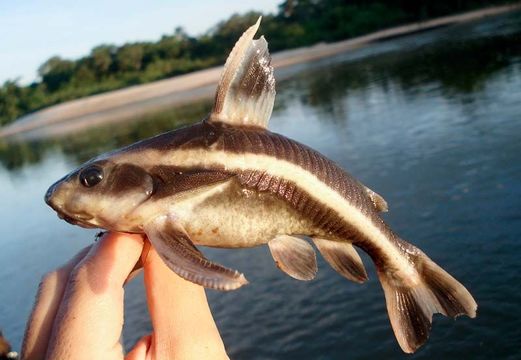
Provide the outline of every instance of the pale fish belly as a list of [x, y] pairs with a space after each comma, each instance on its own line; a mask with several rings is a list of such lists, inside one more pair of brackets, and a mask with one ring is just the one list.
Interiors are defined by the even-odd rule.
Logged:
[[230, 248], [250, 247], [265, 244], [279, 234], [290, 234], [311, 235], [317, 232], [311, 222], [282, 200], [268, 193], [262, 193], [242, 188], [235, 179], [208, 188], [190, 199], [178, 201], [170, 209], [175, 215], [176, 221], [180, 221], [195, 244], [204, 246]]

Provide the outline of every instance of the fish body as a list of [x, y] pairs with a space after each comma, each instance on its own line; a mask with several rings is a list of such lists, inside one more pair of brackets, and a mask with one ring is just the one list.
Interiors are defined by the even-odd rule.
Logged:
[[376, 266], [378, 276], [384, 289], [389, 317], [398, 342], [405, 352], [413, 352], [428, 339], [433, 312], [453, 317], [463, 314], [474, 317], [478, 306], [465, 287], [428, 258], [422, 251], [401, 239], [382, 220], [378, 213], [387, 210], [387, 204], [382, 197], [362, 184], [326, 157], [306, 146], [267, 129], [275, 96], [275, 81], [265, 38], [252, 40], [259, 26], [259, 21], [243, 34], [230, 54], [217, 90], [215, 104], [211, 114], [200, 123], [153, 137], [91, 160], [50, 187], [45, 199], [65, 220], [80, 226], [146, 234], [166, 264], [175, 272], [186, 279], [204, 286], [220, 290], [233, 290], [247, 283], [243, 274], [210, 261], [194, 245], [228, 248], [244, 248], [267, 244], [278, 267], [292, 277], [302, 280], [313, 279], [317, 270], [314, 248], [302, 236], [310, 238], [328, 263], [347, 279], [361, 283], [367, 279], [365, 268], [354, 246], [368, 253]]

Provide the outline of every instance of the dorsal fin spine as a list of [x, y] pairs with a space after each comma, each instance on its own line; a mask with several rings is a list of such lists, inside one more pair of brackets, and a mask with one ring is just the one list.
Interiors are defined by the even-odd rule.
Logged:
[[[214, 108], [211, 114], [219, 114], [222, 110], [226, 93], [219, 91], [221, 86], [229, 83], [233, 77], [238, 71], [238, 67], [244, 56], [238, 57], [238, 53], [244, 53], [243, 49], [249, 45], [258, 29], [259, 28], [262, 17], [259, 17], [256, 23], [245, 31], [236, 43], [233, 48], [225, 63], [223, 72], [220, 79], [218, 91], [216, 93]], [[230, 68], [236, 70], [233, 72], [226, 70]]]

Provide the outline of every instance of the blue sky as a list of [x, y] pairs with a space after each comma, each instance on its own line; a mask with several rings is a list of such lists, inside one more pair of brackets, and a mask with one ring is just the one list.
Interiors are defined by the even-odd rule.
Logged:
[[8, 0], [0, 2], [0, 84], [9, 79], [20, 78], [21, 84], [33, 81], [37, 75], [37, 69], [45, 60], [54, 55], [74, 59], [89, 53], [91, 48], [102, 43], [121, 44], [128, 41], [157, 40], [164, 34], [172, 33], [176, 26], [182, 26], [190, 35], [197, 35], [236, 12], [242, 13], [251, 10], [259, 10], [265, 13], [276, 11], [278, 5], [283, 0], [228, 0], [224, 1], [214, 0], [98, 0], [82, 1], [60, 0]]

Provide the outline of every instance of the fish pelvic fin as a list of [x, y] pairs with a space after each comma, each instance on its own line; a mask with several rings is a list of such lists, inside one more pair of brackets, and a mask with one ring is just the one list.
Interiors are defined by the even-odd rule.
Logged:
[[272, 112], [275, 96], [275, 79], [267, 42], [262, 35], [258, 40], [252, 40], [260, 25], [261, 17], [256, 24], [247, 29], [236, 43], [227, 60], [216, 92], [215, 103], [208, 121], [234, 125], [266, 128]]
[[418, 277], [414, 279], [402, 279], [393, 272], [377, 267], [377, 272], [385, 294], [387, 309], [391, 324], [397, 340], [403, 351], [407, 353], [413, 353], [428, 339], [431, 327], [433, 313], [439, 313], [454, 318], [460, 315], [466, 315], [473, 319], [476, 315], [477, 304], [467, 289], [453, 277], [435, 263], [422, 252], [411, 245], [400, 240], [407, 246], [407, 253], [412, 255]]
[[313, 241], [325, 260], [328, 262], [331, 267], [341, 275], [350, 280], [358, 283], [362, 283], [366, 281], [368, 277], [361, 258], [351, 243], [328, 240], [314, 237]]

